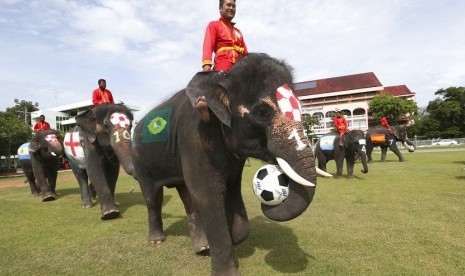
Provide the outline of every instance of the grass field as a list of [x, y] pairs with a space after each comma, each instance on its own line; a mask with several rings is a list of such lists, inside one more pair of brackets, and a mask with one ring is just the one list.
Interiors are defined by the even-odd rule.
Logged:
[[[318, 179], [317, 193], [309, 209], [297, 219], [283, 223], [272, 222], [261, 214], [259, 201], [254, 197], [251, 186], [252, 175], [262, 164], [254, 159], [245, 169], [243, 179], [243, 193], [251, 225], [250, 235], [245, 242], [235, 247], [235, 258], [243, 275], [463, 275], [465, 270], [465, 172], [461, 170], [465, 165], [464, 147], [456, 151], [438, 151], [420, 150], [415, 153], [403, 153], [407, 162], [399, 163], [392, 152], [388, 152], [387, 162], [381, 164], [379, 151], [374, 154], [375, 163], [369, 165], [369, 173], [365, 175], [360, 172], [361, 164], [357, 164], [353, 179]], [[174, 189], [165, 189], [164, 224], [167, 241], [159, 246], [147, 243], [147, 212], [138, 184], [130, 194], [134, 181], [123, 173], [118, 181], [116, 199], [123, 217], [110, 221], [101, 221], [99, 204], [90, 209], [80, 209], [80, 196], [77, 183], [68, 172], [59, 174], [58, 201], [42, 203], [40, 198], [31, 196], [28, 187], [0, 189], [0, 275], [210, 275], [210, 257], [195, 255], [191, 247], [185, 213], [181, 202]], [[328, 172], [335, 173], [335, 164], [330, 162]], [[8, 184], [11, 179], [1, 179], [0, 186]]]

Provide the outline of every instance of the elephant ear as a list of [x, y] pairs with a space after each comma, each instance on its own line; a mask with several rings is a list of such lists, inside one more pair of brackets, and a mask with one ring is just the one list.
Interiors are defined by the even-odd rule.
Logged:
[[88, 110], [76, 116], [76, 122], [82, 131], [88, 138], [90, 143], [94, 143], [97, 137], [96, 130], [97, 125], [96, 122], [95, 116], [92, 110]]
[[231, 113], [229, 103], [229, 96], [227, 91], [228, 83], [230, 77], [229, 73], [223, 72], [209, 71], [211, 72], [200, 72], [195, 75], [188, 84], [186, 89], [186, 93], [194, 107], [197, 99], [202, 96], [205, 96], [209, 108], [217, 117], [222, 123], [230, 127], [231, 125]]
[[40, 149], [40, 144], [37, 137], [34, 137], [30, 143], [28, 151], [34, 153], [38, 150]]

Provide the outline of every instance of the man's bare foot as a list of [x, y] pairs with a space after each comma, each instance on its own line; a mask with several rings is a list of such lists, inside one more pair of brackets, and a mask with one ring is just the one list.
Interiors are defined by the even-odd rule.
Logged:
[[195, 106], [199, 113], [202, 120], [207, 123], [210, 121], [210, 113], [206, 99], [203, 95], [196, 100]]

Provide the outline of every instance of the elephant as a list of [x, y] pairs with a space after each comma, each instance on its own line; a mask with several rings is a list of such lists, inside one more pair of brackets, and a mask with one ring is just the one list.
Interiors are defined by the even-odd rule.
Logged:
[[400, 141], [408, 148], [409, 152], [414, 152], [416, 148], [414, 144], [408, 139], [407, 134], [407, 125], [397, 125], [391, 127], [391, 133], [385, 127], [379, 126], [368, 129], [366, 133], [367, 151], [368, 162], [373, 162], [371, 155], [374, 147], [381, 147], [381, 161], [385, 163], [387, 150], [388, 148], [398, 156], [400, 162], [404, 162], [404, 159], [396, 143]]
[[18, 160], [21, 167], [27, 179], [31, 192], [31, 194], [35, 196], [39, 196], [40, 194], [40, 188], [38, 187], [33, 173], [31, 160], [29, 152], [29, 148], [30, 142], [21, 145], [18, 149]]
[[343, 146], [339, 146], [339, 134], [335, 132], [329, 133], [320, 138], [315, 147], [315, 155], [318, 160], [318, 167], [326, 172], [326, 165], [329, 160], [336, 160], [337, 172], [334, 177], [339, 177], [342, 175], [344, 159], [346, 157], [347, 175], [349, 178], [353, 176], [353, 172], [356, 156], [360, 157], [362, 162], [363, 168], [361, 172], [366, 174], [368, 171], [366, 149], [365, 133], [361, 130], [351, 130], [343, 135]]
[[32, 140], [29, 144], [28, 149], [30, 159], [25, 158], [19, 160], [21, 166], [27, 177], [31, 190], [32, 194], [37, 195], [41, 193], [43, 202], [56, 200], [56, 184], [59, 162], [64, 153], [63, 144], [63, 139], [57, 130], [50, 129], [48, 130], [42, 130], [37, 132]]
[[[149, 242], [156, 244], [165, 241], [162, 218], [163, 187], [176, 188], [185, 208], [189, 225], [189, 232], [194, 250], [198, 254], [210, 252], [212, 275], [240, 275], [233, 259], [233, 245], [243, 242], [249, 234], [249, 223], [241, 192], [242, 173], [246, 157], [259, 159], [271, 164], [278, 164], [290, 178], [288, 198], [278, 206], [260, 205], [264, 215], [273, 221], [287, 221], [295, 218], [304, 212], [311, 203], [315, 193], [317, 172], [313, 153], [302, 127], [300, 106], [292, 91], [293, 79], [290, 66], [286, 62], [275, 59], [266, 54], [250, 53], [237, 62], [228, 72], [199, 72], [190, 81], [185, 89], [176, 93], [169, 99], [147, 113], [134, 128], [132, 152], [136, 176], [148, 208]], [[208, 122], [203, 121], [192, 104], [200, 96], [206, 97], [210, 111], [210, 118]]]
[[88, 179], [90, 180], [94, 188], [101, 206], [101, 220], [113, 219], [119, 217], [120, 213], [115, 203], [114, 196], [117, 181], [121, 164], [126, 173], [132, 175], [134, 171], [134, 167], [131, 156], [131, 132], [133, 115], [129, 109], [123, 105], [111, 104], [101, 104], [76, 116], [76, 123], [79, 128], [79, 134], [72, 133], [78, 129], [74, 129], [67, 133], [67, 140], [65, 140], [65, 146], [72, 169], [79, 183], [81, 191], [82, 203], [82, 207], [90, 207], [92, 202], [90, 197], [92, 193], [88, 186]]

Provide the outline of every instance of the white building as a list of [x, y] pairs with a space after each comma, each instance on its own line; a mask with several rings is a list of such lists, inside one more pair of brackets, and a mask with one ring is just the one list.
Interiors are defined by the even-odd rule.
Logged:
[[414, 100], [415, 94], [409, 90], [407, 86], [403, 85], [384, 87], [373, 72], [365, 73], [310, 81], [295, 83], [294, 86], [295, 93], [300, 101], [304, 118], [310, 116], [319, 118], [320, 125], [312, 128], [313, 133], [320, 135], [330, 132], [333, 128], [332, 118], [334, 117], [336, 109], [340, 109], [344, 115], [348, 123], [349, 129], [356, 129], [367, 130], [369, 126], [379, 125], [379, 122], [372, 117], [369, 110], [369, 103], [372, 98], [380, 94], [385, 93], [397, 97]]
[[[40, 115], [45, 115], [45, 120], [49, 123], [51, 128], [59, 130], [66, 132], [72, 128], [76, 123], [75, 118], [79, 113], [90, 109], [94, 107], [94, 106], [91, 100], [86, 101], [78, 102], [62, 106], [46, 109], [35, 111], [31, 113], [32, 128], [39, 119]], [[133, 112], [140, 111], [140, 108], [134, 105], [124, 104]]]

